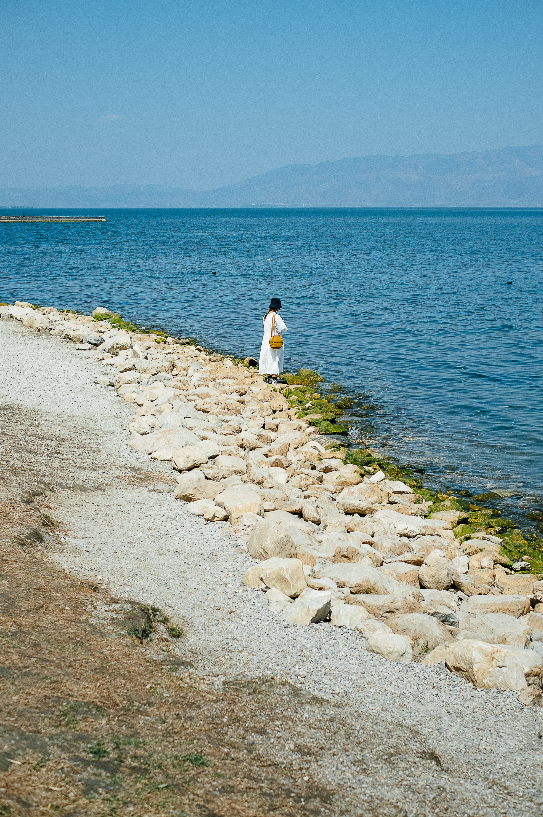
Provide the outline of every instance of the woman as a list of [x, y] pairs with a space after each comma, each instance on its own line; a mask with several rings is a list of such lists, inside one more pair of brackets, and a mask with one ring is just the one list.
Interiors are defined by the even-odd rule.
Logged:
[[288, 331], [283, 319], [279, 316], [278, 312], [282, 305], [279, 298], [272, 298], [268, 312], [263, 318], [264, 328], [264, 334], [261, 348], [259, 364], [259, 373], [262, 374], [267, 382], [276, 383], [285, 383], [286, 381], [278, 379], [278, 375], [283, 371], [284, 357], [284, 346], [277, 348], [270, 347], [270, 339], [272, 335], [278, 335]]

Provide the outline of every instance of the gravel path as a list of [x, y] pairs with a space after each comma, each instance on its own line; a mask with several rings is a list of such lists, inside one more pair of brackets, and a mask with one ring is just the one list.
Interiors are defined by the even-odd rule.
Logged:
[[[169, 465], [154, 462], [127, 447], [130, 408], [110, 389], [93, 384], [95, 377], [104, 371], [89, 352], [79, 351], [72, 345], [5, 320], [0, 322], [0, 388], [3, 423], [23, 421], [43, 429], [45, 440], [42, 462], [24, 463], [24, 450], [19, 459], [55, 490], [49, 496], [50, 514], [68, 530], [65, 549], [51, 556], [72, 573], [101, 582], [115, 594], [155, 604], [183, 621], [187, 634], [179, 648], [194, 663], [193, 676], [216, 685], [235, 677], [273, 676], [338, 705], [353, 725], [379, 722], [405, 729], [444, 770], [424, 777], [412, 767], [414, 787], [422, 799], [403, 802], [403, 814], [540, 815], [543, 808], [543, 710], [521, 706], [513, 693], [477, 690], [441, 667], [395, 664], [365, 651], [363, 639], [354, 632], [324, 624], [305, 627], [287, 626], [269, 610], [263, 594], [243, 589], [240, 578], [252, 562], [226, 523], [208, 523], [187, 513], [168, 491]], [[364, 772], [349, 753], [348, 743], [335, 766], [320, 769], [323, 778], [367, 793]], [[393, 761], [386, 756], [379, 778], [391, 792], [400, 785]], [[436, 796], [435, 807], [425, 808]], [[277, 735], [278, 744], [289, 737]]]

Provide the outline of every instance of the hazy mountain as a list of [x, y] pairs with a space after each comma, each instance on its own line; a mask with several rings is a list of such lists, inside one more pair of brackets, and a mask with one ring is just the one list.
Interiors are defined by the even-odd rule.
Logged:
[[0, 189], [0, 207], [53, 208], [139, 208], [287, 206], [293, 207], [410, 206], [418, 207], [451, 206], [543, 207], [543, 146], [531, 146], [447, 155], [433, 154], [403, 157], [377, 156], [345, 159], [320, 163], [316, 165], [289, 165], [229, 186], [202, 192], [157, 185], [120, 185], [104, 188], [73, 187], [35, 190]]

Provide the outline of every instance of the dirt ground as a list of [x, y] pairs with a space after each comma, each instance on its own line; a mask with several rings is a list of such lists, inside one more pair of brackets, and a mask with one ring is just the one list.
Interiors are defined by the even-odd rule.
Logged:
[[[1, 666], [0, 815], [30, 815], [55, 812], [65, 815], [169, 815], [204, 817], [239, 815], [402, 815], [407, 813], [397, 798], [372, 791], [360, 799], [348, 777], [377, 768], [379, 778], [390, 763], [416, 785], [413, 762], [439, 775], [440, 759], [419, 745], [413, 758], [413, 737], [408, 730], [368, 726], [362, 737], [333, 704], [271, 679], [231, 679], [215, 690], [184, 678], [191, 656], [180, 658], [159, 614], [137, 604], [111, 598], [104, 590], [72, 578], [47, 561], [47, 551], [61, 546], [48, 506], [58, 465], [52, 465], [52, 445], [63, 462], [62, 440], [47, 433], [43, 420], [17, 406], [0, 408], [4, 460], [0, 474], [0, 643]], [[315, 780], [310, 768], [344, 752], [350, 757], [345, 782], [329, 787]], [[131, 483], [151, 484], [156, 479], [143, 472], [129, 474]], [[183, 634], [171, 629], [178, 645]]]

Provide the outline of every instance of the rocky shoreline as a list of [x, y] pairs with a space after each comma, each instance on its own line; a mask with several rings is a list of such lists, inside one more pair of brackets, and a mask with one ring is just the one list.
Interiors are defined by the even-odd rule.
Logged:
[[530, 568], [529, 562], [513, 564], [502, 538], [477, 525], [461, 526], [466, 514], [452, 502], [440, 509], [423, 490], [352, 458], [345, 447], [329, 447], [310, 417], [300, 418], [297, 384], [273, 389], [251, 367], [165, 336], [121, 329], [113, 314], [99, 308], [89, 317], [18, 302], [12, 306], [0, 306], [0, 318], [18, 320], [26, 327], [74, 342], [79, 349], [93, 352], [105, 371], [98, 384], [115, 387], [120, 397], [134, 408], [129, 427], [133, 449], [170, 465], [176, 481], [175, 497], [186, 503], [186, 510], [211, 522], [227, 522], [255, 562], [241, 578], [248, 589], [264, 592], [280, 624], [315, 625], [322, 621], [357, 631], [366, 641], [367, 649], [392, 661], [429, 665], [441, 663], [479, 688], [515, 690], [524, 704], [540, 704], [543, 684], [543, 583], [539, 574], [520, 572]]

